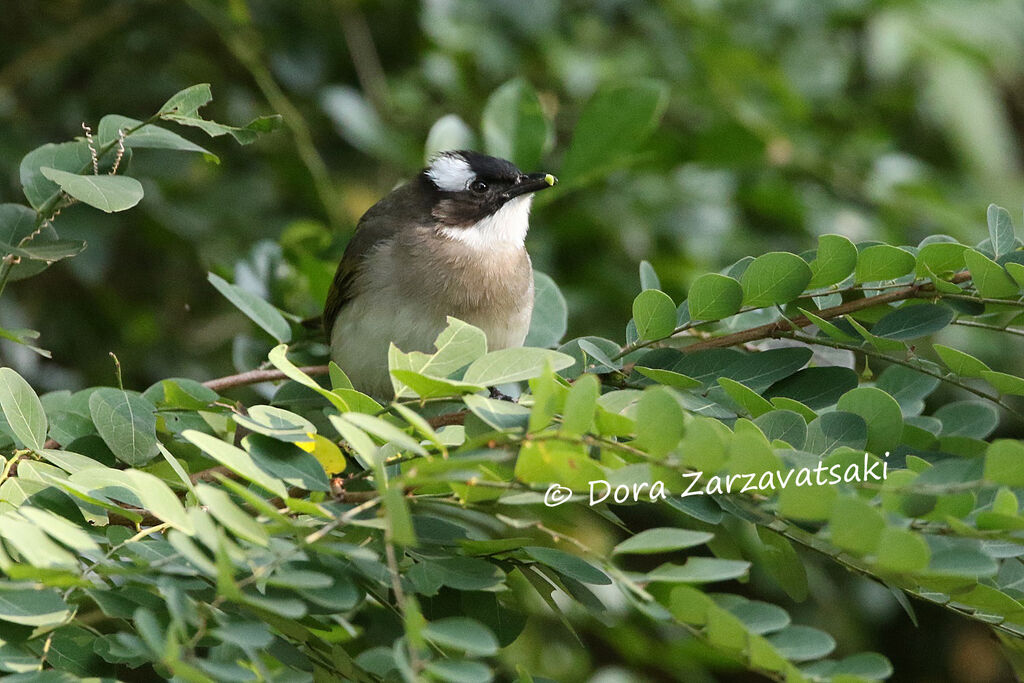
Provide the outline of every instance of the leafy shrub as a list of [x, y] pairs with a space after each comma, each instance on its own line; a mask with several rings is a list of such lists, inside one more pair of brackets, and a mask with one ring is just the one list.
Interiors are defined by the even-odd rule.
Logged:
[[[808, 599], [807, 565], [814, 554], [887, 586], [913, 619], [912, 597], [984, 623], [1012, 642], [1024, 636], [1019, 492], [1024, 486], [1024, 444], [992, 437], [1002, 414], [1021, 419], [1009, 397], [1024, 395], [1024, 379], [931, 337], [952, 325], [1020, 336], [1024, 251], [1005, 209], [988, 209], [989, 237], [972, 247], [938, 234], [914, 246], [862, 243], [827, 234], [803, 255], [774, 251], [701, 276], [677, 306], [647, 263], [622, 341], [590, 336], [564, 341], [567, 304], [550, 278], [537, 273], [537, 306], [527, 348], [488, 352], [482, 331], [452, 318], [432, 354], [389, 351], [397, 399], [385, 405], [355, 390], [337, 366], [298, 367], [324, 351], [293, 318], [236, 284], [211, 275], [212, 284], [276, 341], [267, 368], [207, 382], [170, 377], [138, 393], [119, 386], [38, 394], [12, 368], [0, 368], [4, 447], [0, 464], [0, 668], [16, 680], [160, 676], [188, 680], [416, 679], [475, 681], [515, 672], [509, 652], [531, 618], [582, 639], [599, 629], [646, 628], [664, 643], [690, 637], [715, 655], [691, 658], [689, 666], [743, 667], [776, 680], [879, 680], [893, 673], [888, 660], [872, 652], [833, 657], [835, 638], [731, 582], [760, 572], [793, 601]], [[53, 218], [72, 200], [107, 211], [127, 210], [143, 197], [139, 182], [120, 173], [135, 149], [153, 147], [210, 153], [155, 123], [169, 121], [246, 142], [275, 124], [269, 117], [239, 129], [199, 118], [210, 89], [198, 85], [178, 94], [147, 121], [104, 117], [95, 137], [36, 149], [21, 163], [28, 206], [0, 206], [4, 253], [0, 282], [26, 277], [85, 246], [57, 237]], [[658, 115], [659, 90], [647, 84], [597, 95], [578, 123], [578, 140], [594, 138], [616, 164], [627, 160], [632, 148], [601, 127], [604, 121], [642, 133]], [[490, 146], [537, 156], [545, 129], [524, 117], [495, 118], [484, 126]], [[268, 403], [244, 405], [226, 397], [239, 386], [279, 380]], [[563, 162], [582, 173], [596, 168], [590, 147], [574, 141]], [[928, 412], [926, 400], [942, 383], [971, 395]], [[530, 112], [533, 101], [521, 84], [494, 95]], [[521, 393], [515, 403], [486, 397], [490, 386]], [[34, 333], [5, 330], [5, 339], [35, 345]]]

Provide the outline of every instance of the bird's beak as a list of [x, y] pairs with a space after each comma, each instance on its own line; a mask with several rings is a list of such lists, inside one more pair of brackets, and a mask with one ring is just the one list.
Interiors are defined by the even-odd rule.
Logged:
[[556, 177], [550, 174], [539, 173], [521, 175], [517, 180], [515, 185], [508, 189], [503, 195], [506, 200], [525, 194], [540, 191], [553, 186], [558, 182]]

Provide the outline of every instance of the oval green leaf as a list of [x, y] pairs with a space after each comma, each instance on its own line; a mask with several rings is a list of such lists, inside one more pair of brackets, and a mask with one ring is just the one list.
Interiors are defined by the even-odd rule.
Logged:
[[696, 278], [688, 293], [687, 303], [691, 320], [718, 320], [732, 315], [738, 311], [742, 305], [744, 292], [740, 282], [730, 277], [715, 273], [709, 273]]
[[801, 294], [811, 279], [812, 271], [805, 261], [794, 254], [786, 252], [770, 252], [755, 259], [745, 270], [740, 280], [744, 293], [743, 304], [756, 307], [787, 303]]

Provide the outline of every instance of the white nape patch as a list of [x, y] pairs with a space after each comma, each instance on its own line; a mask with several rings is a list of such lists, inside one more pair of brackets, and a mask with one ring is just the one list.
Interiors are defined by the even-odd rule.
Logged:
[[529, 213], [533, 197], [532, 193], [510, 199], [496, 212], [482, 219], [469, 228], [446, 227], [439, 230], [444, 236], [480, 250], [492, 250], [500, 248], [523, 248], [529, 225]]
[[476, 176], [469, 164], [462, 156], [450, 153], [444, 153], [434, 158], [427, 171], [427, 175], [439, 190], [450, 192], [459, 192], [467, 189]]

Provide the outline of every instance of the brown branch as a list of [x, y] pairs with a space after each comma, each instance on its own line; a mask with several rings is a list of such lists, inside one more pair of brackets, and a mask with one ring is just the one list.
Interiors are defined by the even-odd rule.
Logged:
[[[775, 336], [792, 331], [792, 323], [802, 328], [810, 325], [811, 321], [802, 315], [789, 320], [785, 319], [726, 335], [712, 338], [678, 349], [685, 353], [690, 353], [715, 348], [729, 347]], [[821, 310], [816, 313], [818, 317], [828, 320], [876, 306], [928, 295], [942, 296], [930, 282], [922, 282], [874, 296], [845, 302], [837, 306]], [[971, 279], [969, 271], [961, 271], [954, 275], [950, 282], [959, 283]]]
[[453, 425], [462, 425], [469, 411], [467, 410], [461, 410], [456, 412], [439, 415], [431, 418], [427, 420], [431, 427], [436, 429], [441, 427]]
[[[268, 381], [280, 381], [288, 378], [284, 373], [278, 370], [253, 370], [247, 372], [206, 381], [202, 385], [219, 392], [235, 387], [256, 384]], [[308, 375], [314, 376], [327, 374], [329, 370], [327, 364], [317, 366], [309, 366], [300, 368], [301, 371]]]

